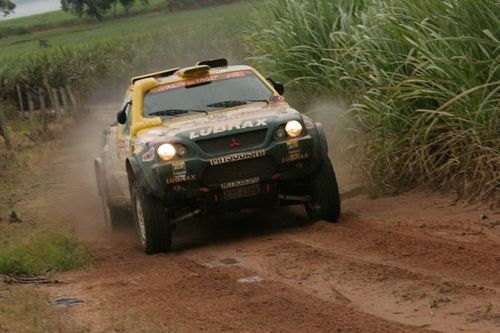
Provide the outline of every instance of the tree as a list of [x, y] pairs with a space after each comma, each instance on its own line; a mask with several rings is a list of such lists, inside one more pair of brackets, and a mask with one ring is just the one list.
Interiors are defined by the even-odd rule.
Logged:
[[0, 0], [0, 13], [4, 15], [2, 16], [6, 16], [8, 15], [15, 9], [16, 5], [9, 0]]
[[84, 15], [97, 19], [98, 21], [102, 20], [104, 16], [111, 8], [113, 1], [111, 0], [61, 0], [61, 6], [64, 11], [73, 13], [79, 17], [81, 17]]
[[130, 7], [134, 4], [135, 0], [119, 0], [120, 4], [121, 4], [125, 11], [125, 14], [128, 15], [129, 13]]

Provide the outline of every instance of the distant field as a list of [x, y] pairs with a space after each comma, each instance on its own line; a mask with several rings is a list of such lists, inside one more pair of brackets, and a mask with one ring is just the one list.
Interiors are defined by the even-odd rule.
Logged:
[[[28, 33], [39, 30], [44, 30], [57, 27], [89, 23], [96, 23], [95, 20], [86, 18], [80, 18], [70, 13], [59, 10], [30, 16], [0, 21], [0, 38], [4, 35], [19, 35]], [[146, 11], [152, 11], [160, 9], [165, 6], [165, 0], [149, 0], [149, 6], [144, 6], [142, 2], [138, 2], [129, 10], [129, 15], [134, 15]], [[117, 6], [116, 14], [111, 10], [106, 18], [107, 19], [113, 19], [114, 13], [117, 17], [125, 15], [123, 8], [119, 6]]]
[[[209, 22], [218, 21], [222, 24], [237, 17], [243, 20], [251, 5], [247, 4], [235, 4], [173, 13], [158, 12], [135, 16], [125, 17], [93, 24], [83, 23], [79, 25], [31, 33], [26, 35], [12, 36], [0, 39], [0, 56], [11, 56], [15, 57], [41, 49], [41, 42], [52, 47], [59, 46], [66, 46], [109, 38], [136, 35], [172, 28], [178, 29], [183, 25], [188, 32], [192, 26], [199, 26]], [[21, 18], [15, 20], [31, 22], [32, 18]], [[63, 18], [66, 14], [62, 12], [56, 12]], [[51, 13], [41, 15], [46, 15], [50, 18]]]
[[35, 92], [48, 86], [57, 88], [66, 87], [74, 78], [78, 79], [79, 86], [84, 90], [90, 91], [98, 83], [111, 79], [122, 82], [131, 76], [170, 67], [192, 64], [201, 59], [225, 57], [232, 62], [241, 62], [245, 59], [246, 45], [245, 36], [249, 14], [260, 2], [253, 1], [226, 5], [214, 6], [198, 9], [167, 13], [163, 11], [149, 12], [138, 15], [107, 20], [97, 23], [83, 23], [76, 25], [64, 26], [23, 35], [0, 38], [0, 98], [12, 106], [17, 104], [17, 85]]

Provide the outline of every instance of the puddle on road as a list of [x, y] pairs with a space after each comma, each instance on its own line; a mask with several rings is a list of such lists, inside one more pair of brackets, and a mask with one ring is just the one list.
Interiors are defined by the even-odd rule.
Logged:
[[49, 301], [49, 304], [53, 306], [62, 307], [69, 307], [84, 303], [84, 302], [85, 301], [74, 298], [62, 297], [63, 298], [58, 298], [51, 301]]
[[258, 283], [263, 281], [264, 279], [258, 276], [251, 276], [243, 278], [242, 278], [237, 281], [240, 283]]
[[236, 265], [240, 263], [240, 261], [236, 259], [232, 258], [224, 258], [217, 261], [215, 261], [203, 264], [203, 265], [207, 267], [212, 268], [223, 266], [227, 266]]

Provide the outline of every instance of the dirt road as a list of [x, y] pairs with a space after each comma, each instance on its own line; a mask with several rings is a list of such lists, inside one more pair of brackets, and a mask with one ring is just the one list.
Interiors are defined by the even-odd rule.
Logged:
[[106, 235], [102, 221], [100, 203], [95, 194], [91, 155], [95, 153], [101, 127], [92, 125], [83, 136], [75, 132], [72, 141], [89, 144], [69, 144], [66, 155], [58, 157], [50, 167], [50, 173], [59, 175], [53, 192], [60, 196], [61, 209], [57, 214], [65, 214], [73, 220], [78, 236], [93, 248], [97, 256], [95, 265], [91, 270], [60, 275], [63, 284], [44, 287], [54, 297], [76, 297], [85, 303], [64, 310], [92, 332], [425, 332], [498, 332], [500, 328], [500, 213], [481, 206], [454, 205], [451, 196], [418, 192], [373, 200], [363, 195], [343, 199], [343, 218], [336, 224], [321, 222], [309, 225], [302, 208], [278, 209], [270, 214], [247, 213], [204, 220], [194, 220], [179, 226], [174, 238], [175, 251], [148, 257], [137, 249], [132, 229], [113, 236]]

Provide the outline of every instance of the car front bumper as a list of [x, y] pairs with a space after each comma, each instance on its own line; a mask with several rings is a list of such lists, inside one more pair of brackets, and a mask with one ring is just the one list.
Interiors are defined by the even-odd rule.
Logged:
[[300, 138], [283, 141], [273, 142], [264, 149], [240, 151], [207, 159], [197, 157], [193, 157], [180, 161], [157, 163], [151, 167], [152, 177], [155, 183], [156, 195], [163, 199], [170, 206], [194, 201], [201, 205], [210, 206], [219, 205], [223, 208], [228, 201], [233, 206], [254, 206], [253, 201], [267, 200], [276, 197], [280, 192], [280, 184], [293, 182], [294, 180], [303, 179], [312, 173], [319, 167], [320, 159], [320, 152], [318, 146], [310, 135], [306, 135]]

